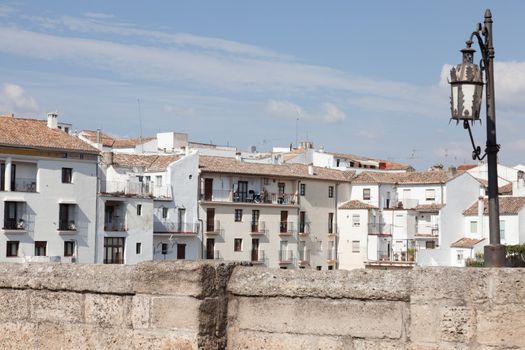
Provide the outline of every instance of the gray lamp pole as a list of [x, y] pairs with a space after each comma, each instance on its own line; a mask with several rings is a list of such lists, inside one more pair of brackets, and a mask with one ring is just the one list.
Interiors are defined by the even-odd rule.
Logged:
[[[500, 231], [497, 166], [497, 154], [500, 148], [496, 139], [496, 123], [494, 81], [494, 51], [492, 33], [492, 13], [487, 9], [485, 13], [484, 25], [478, 24], [476, 30], [472, 33], [465, 49], [461, 50], [463, 54], [463, 63], [452, 68], [450, 80], [451, 88], [451, 105], [452, 119], [458, 121], [463, 120], [464, 129], [468, 129], [471, 141], [474, 148], [473, 159], [481, 160], [487, 155], [488, 179], [488, 198], [490, 243], [484, 247], [484, 254], [485, 266], [492, 267], [504, 267], [506, 259], [506, 248], [500, 241]], [[486, 119], [487, 137], [485, 154], [480, 158], [481, 148], [475, 146], [469, 123], [479, 119], [483, 84], [483, 71], [485, 76], [486, 94]], [[475, 50], [471, 48], [473, 37], [476, 37], [482, 56], [481, 69], [473, 63], [473, 55]]]

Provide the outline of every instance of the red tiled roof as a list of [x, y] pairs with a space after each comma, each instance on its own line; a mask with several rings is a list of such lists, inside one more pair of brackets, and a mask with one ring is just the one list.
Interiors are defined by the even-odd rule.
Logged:
[[[104, 147], [121, 148], [131, 148], [136, 146], [150, 141], [155, 139], [155, 137], [130, 138], [121, 138], [113, 137], [107, 134], [101, 132], [101, 142]], [[97, 139], [97, 131], [87, 130], [82, 131], [82, 135], [88, 139], [92, 142], [95, 143]]]
[[350, 182], [351, 177], [355, 174], [353, 171], [343, 171], [332, 169], [318, 167], [314, 167], [314, 175], [309, 175], [307, 165], [299, 164], [284, 164], [280, 165], [263, 163], [253, 163], [244, 161], [240, 161], [234, 158], [206, 156], [199, 156], [199, 165], [202, 171], [208, 173], [224, 173], [235, 174], [258, 175], [277, 176], [293, 178], [304, 178], [336, 181], [341, 182]]
[[358, 200], [351, 200], [349, 201], [348, 201], [339, 206], [339, 209], [376, 209], [378, 208], [374, 206], [360, 201]]
[[130, 168], [136, 167], [140, 167], [145, 168], [146, 171], [154, 172], [157, 171], [163, 171], [173, 162], [181, 158], [181, 156], [175, 155], [147, 155], [127, 154], [115, 153], [113, 156], [113, 165], [117, 167]]
[[479, 165], [473, 164], [462, 164], [457, 167], [457, 171], [466, 171], [474, 168], [478, 166]]
[[377, 172], [363, 172], [354, 177], [352, 181], [353, 183], [364, 184], [376, 184], [380, 183], [401, 184], [439, 184], [446, 183], [448, 179], [446, 172], [442, 171], [427, 171], [425, 172], [413, 172], [399, 173]]
[[[507, 197], [503, 196], [499, 198], [499, 207], [500, 215], [514, 215], [518, 214], [521, 209], [525, 206], [525, 197]], [[471, 216], [478, 215], [478, 201], [476, 201], [466, 210], [463, 213], [464, 216]], [[488, 199], [484, 197], [484, 211], [483, 215], [488, 215]]]
[[472, 248], [477, 244], [483, 241], [484, 239], [483, 239], [462, 238], [457, 241], [452, 243], [451, 246], [453, 248]]
[[52, 129], [47, 126], [47, 120], [30, 119], [0, 116], [0, 145], [35, 148], [39, 148], [55, 150], [68, 150], [94, 153], [98, 153], [98, 150], [82, 140], [59, 129]]
[[415, 208], [415, 210], [422, 212], [431, 212], [438, 211], [443, 208], [443, 205], [442, 204], [434, 203], [432, 204], [418, 204]]

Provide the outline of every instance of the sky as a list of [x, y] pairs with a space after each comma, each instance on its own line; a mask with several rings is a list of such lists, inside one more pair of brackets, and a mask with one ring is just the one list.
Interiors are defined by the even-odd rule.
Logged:
[[[524, 162], [525, 140], [525, 45], [521, 44], [525, 29], [520, 25], [525, 9], [525, 2], [519, 1], [321, 1], [154, 1], [9, 1], [0, 2], [0, 113], [43, 119], [49, 111], [58, 111], [60, 121], [73, 123], [76, 130], [101, 128], [106, 133], [122, 136], [152, 135], [160, 131], [186, 132], [193, 141], [235, 146], [246, 151], [253, 145], [261, 152], [307, 139], [327, 151], [344, 152], [410, 164], [421, 170], [435, 164], [449, 166], [472, 162], [470, 141], [463, 127], [450, 122], [449, 88], [446, 79], [450, 66], [461, 62], [460, 52], [476, 23], [481, 22], [486, 8], [491, 8], [494, 19], [495, 70], [497, 123], [500, 163], [512, 166]], [[485, 121], [474, 127], [476, 142], [485, 148]]]

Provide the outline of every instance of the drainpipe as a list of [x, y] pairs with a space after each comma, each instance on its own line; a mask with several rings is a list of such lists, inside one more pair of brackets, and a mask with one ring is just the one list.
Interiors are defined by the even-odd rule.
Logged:
[[335, 245], [336, 263], [336, 269], [337, 269], [339, 265], [338, 246], [339, 237], [338, 224], [338, 217], [337, 213], [338, 213], [337, 207], [338, 199], [338, 189], [339, 183], [336, 183], [335, 186], [334, 205], [335, 209], [334, 214], [335, 221], [336, 237], [334, 247]]
[[201, 179], [202, 181], [201, 175], [201, 171], [202, 170], [198, 169], [197, 182], [197, 220], [200, 224], [200, 232], [201, 240], [200, 247], [201, 245], [200, 254], [200, 258], [202, 261], [204, 253], [204, 236], [203, 231], [204, 223], [203, 219], [200, 218], [200, 209], [199, 200], [201, 193]]
[[96, 264], [98, 260], [98, 231], [99, 215], [98, 204], [100, 187], [99, 170], [99, 160], [100, 156], [97, 156], [96, 173], [96, 185], [95, 206], [95, 237], [94, 258], [94, 263]]

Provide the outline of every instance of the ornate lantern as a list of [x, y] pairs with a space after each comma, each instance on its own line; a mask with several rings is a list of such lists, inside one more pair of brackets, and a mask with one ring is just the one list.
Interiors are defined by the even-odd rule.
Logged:
[[463, 62], [452, 68], [450, 72], [451, 98], [451, 111], [452, 119], [459, 121], [474, 121], [480, 119], [480, 115], [483, 87], [483, 82], [482, 73], [478, 65], [473, 63], [473, 59], [475, 50], [471, 47], [472, 41], [466, 41], [467, 47], [462, 50], [463, 58]]

